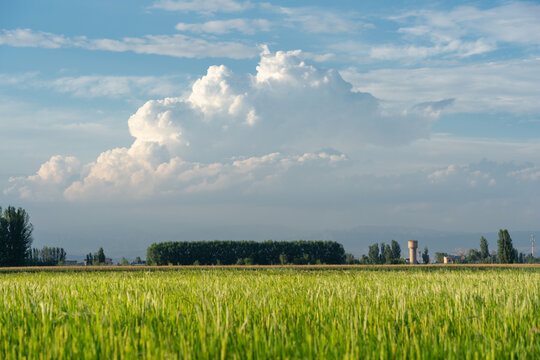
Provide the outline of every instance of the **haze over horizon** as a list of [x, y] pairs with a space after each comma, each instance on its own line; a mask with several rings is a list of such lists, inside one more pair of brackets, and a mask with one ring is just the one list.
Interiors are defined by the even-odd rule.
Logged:
[[[526, 249], [527, 234], [539, 229], [540, 209], [540, 3], [523, 1], [369, 2], [342, 1], [338, 3], [287, 1], [186, 0], [100, 1], [74, 3], [33, 1], [0, 3], [0, 206], [21, 206], [27, 210], [35, 227], [34, 246], [59, 246], [78, 256], [103, 246], [112, 256], [144, 256], [146, 247], [154, 241], [231, 239], [282, 240], [311, 236], [345, 241], [346, 249], [365, 250], [367, 242], [393, 236], [434, 238], [430, 251], [462, 248], [470, 236], [489, 233], [490, 249], [496, 249], [495, 232], [503, 227], [518, 234], [516, 247]], [[469, 247], [478, 247], [478, 238], [471, 238]]]

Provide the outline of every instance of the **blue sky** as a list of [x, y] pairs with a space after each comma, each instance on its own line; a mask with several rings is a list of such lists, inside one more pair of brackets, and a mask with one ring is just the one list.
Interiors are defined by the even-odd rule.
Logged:
[[538, 228], [540, 165], [540, 3], [509, 1], [442, 2], [416, 1], [265, 2], [225, 0], [201, 1], [122, 1], [3, 1], [0, 5], [0, 205], [15, 204], [28, 208], [36, 228], [36, 244], [60, 245], [76, 255], [105, 244], [115, 253], [143, 252], [149, 242], [161, 240], [219, 238], [288, 238], [364, 226], [404, 226], [450, 231], [484, 232], [504, 228], [529, 231]]

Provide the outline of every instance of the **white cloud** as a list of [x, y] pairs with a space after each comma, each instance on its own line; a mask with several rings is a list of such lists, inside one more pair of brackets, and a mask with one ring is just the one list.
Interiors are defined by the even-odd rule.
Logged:
[[3, 192], [6, 194], [13, 192], [17, 193], [20, 198], [25, 199], [48, 200], [54, 200], [62, 195], [62, 189], [70, 185], [71, 182], [77, 179], [81, 169], [80, 161], [74, 157], [69, 156], [67, 157], [57, 155], [52, 157], [40, 167], [36, 174], [27, 177], [11, 178], [9, 181], [14, 184]]
[[159, 0], [154, 3], [152, 7], [170, 11], [193, 12], [203, 13], [232, 12], [238, 12], [246, 10], [254, 6], [248, 1], [243, 2], [232, 0], [163, 0]]
[[529, 181], [533, 181], [540, 180], [540, 166], [531, 166], [533, 167], [529, 167], [509, 172], [509, 176], [511, 176], [521, 180]]
[[25, 29], [5, 30], [5, 29], [0, 32], [0, 45], [7, 45], [17, 47], [35, 47], [50, 48], [50, 49], [62, 47], [69, 43], [69, 40], [62, 35], [58, 35], [40, 31], [34, 31], [30, 29]]
[[23, 47], [40, 47], [49, 48], [72, 47], [90, 50], [100, 50], [116, 52], [132, 52], [140, 54], [146, 54], [163, 55], [184, 58], [222, 57], [236, 59], [243, 59], [255, 57], [259, 50], [254, 46], [249, 46], [242, 43], [230, 41], [209, 41], [196, 37], [192, 37], [181, 34], [171, 35], [147, 35], [139, 38], [107, 39], [90, 39], [82, 37], [67, 38], [63, 36], [26, 29], [18, 29], [14, 30], [2, 30], [0, 37], [0, 44]]
[[531, 60], [527, 59], [444, 67], [427, 67], [412, 69], [383, 69], [360, 73], [353, 68], [340, 72], [343, 77], [354, 85], [355, 90], [371, 93], [381, 99], [398, 108], [414, 102], [426, 102], [434, 99], [456, 99], [449, 111], [462, 112], [468, 112], [505, 111], [518, 114], [540, 112], [540, 104], [538, 97], [538, 83], [540, 83], [540, 61], [536, 59]]
[[[468, 186], [473, 188], [478, 186], [481, 187], [491, 187], [496, 185], [497, 183], [496, 179], [488, 172], [479, 169], [479, 164], [472, 164], [460, 166], [453, 164], [443, 169], [440, 169], [428, 174], [427, 178], [434, 184], [446, 182], [451, 183], [455, 186], [463, 185]], [[497, 168], [490, 163], [490, 169]], [[506, 174], [498, 174], [499, 176], [506, 177]]]
[[37, 174], [24, 178], [14, 178], [10, 180], [16, 184], [4, 191], [5, 194], [16, 193], [22, 198], [36, 200], [50, 200], [62, 197], [71, 201], [80, 200], [95, 202], [106, 202], [112, 198], [116, 199], [121, 198], [134, 200], [147, 198], [151, 196], [166, 196], [186, 194], [215, 192], [220, 190], [235, 191], [241, 194], [251, 192], [275, 182], [292, 167], [300, 167], [309, 162], [321, 167], [344, 158], [337, 160], [323, 153], [298, 156], [288, 156], [278, 153], [273, 153], [258, 157], [235, 159], [227, 162], [206, 164], [184, 161], [177, 157], [167, 159], [167, 150], [154, 143], [136, 141], [131, 148], [118, 148], [102, 153], [95, 162], [88, 164], [81, 170], [77, 159], [70, 157], [53, 156], [47, 163], [43, 164]]
[[62, 93], [72, 93], [74, 96], [86, 98], [105, 97], [119, 97], [133, 94], [134, 93], [142, 93], [148, 95], [156, 95], [163, 96], [177, 93], [181, 89], [173, 80], [179, 81], [177, 76], [162, 76], [158, 77], [150, 76], [111, 76], [89, 75], [87, 76], [67, 77], [63, 77], [50, 81], [44, 81], [34, 85], [37, 87], [48, 87]]
[[389, 45], [375, 46], [370, 49], [369, 56], [374, 59], [381, 60], [410, 59], [422, 59], [447, 54], [459, 57], [467, 57], [491, 51], [495, 49], [495, 45], [487, 42], [483, 39], [469, 42], [453, 39], [450, 42], [440, 43], [433, 46], [421, 46], [411, 45], [401, 46]]
[[[147, 101], [128, 120], [130, 133], [135, 139], [130, 148], [117, 148], [103, 152], [96, 161], [86, 165], [75, 182], [59, 184], [66, 199], [109, 199], [116, 196], [142, 198], [154, 195], [186, 193], [232, 188], [241, 183], [240, 194], [246, 189], [264, 189], [264, 184], [279, 182], [282, 175], [292, 171], [302, 178], [301, 168], [305, 171], [321, 171], [305, 164], [323, 164], [320, 166], [334, 166], [347, 160], [346, 154], [332, 149], [347, 148], [353, 149], [362, 143], [387, 144], [405, 143], [429, 135], [429, 128], [433, 119], [418, 113], [404, 116], [383, 114], [378, 107], [378, 101], [369, 94], [351, 92], [351, 85], [344, 81], [336, 71], [319, 69], [304, 62], [300, 51], [270, 53], [267, 49], [261, 55], [256, 75], [236, 75], [224, 66], [211, 66], [206, 75], [194, 82], [190, 92], [182, 97]], [[20, 192], [42, 183], [42, 176], [15, 179], [10, 192]], [[26, 196], [31, 196], [29, 190], [25, 190]]]
[[195, 33], [225, 34], [234, 31], [252, 35], [260, 31], [269, 31], [271, 27], [270, 21], [263, 19], [248, 19], [236, 18], [238, 19], [219, 20], [215, 20], [202, 23], [197, 23], [191, 24], [179, 22], [175, 28], [180, 31], [187, 31]]
[[411, 108], [414, 111], [418, 111], [422, 113], [427, 117], [430, 117], [434, 119], [438, 119], [441, 115], [442, 111], [455, 103], [455, 99], [451, 98], [450, 99], [446, 99], [438, 101], [425, 102], [417, 104]]
[[215, 57], [222, 57], [236, 59], [252, 58], [256, 55], [258, 51], [255, 47], [251, 47], [237, 42], [227, 41], [218, 41], [214, 42], [205, 40], [197, 37], [191, 37], [181, 34], [174, 35], [148, 35], [142, 38], [123, 38], [122, 40], [106, 39], [97, 39], [81, 41], [78, 45], [81, 47], [92, 50], [104, 50], [116, 52], [124, 52], [129, 51], [141, 54], [147, 54], [164, 55], [176, 57], [194, 58]]
[[188, 98], [188, 102], [195, 108], [201, 111], [207, 118], [220, 113], [225, 113], [233, 116], [239, 114], [245, 106], [244, 103], [245, 94], [241, 94], [233, 89], [230, 83], [232, 72], [224, 66], [211, 66], [208, 70], [205, 76], [195, 81], [192, 87], [192, 92]]
[[[400, 60], [407, 63], [436, 58], [450, 59], [465, 58], [490, 52], [500, 48], [501, 44], [508, 44], [512, 46], [527, 46], [540, 44], [540, 24], [537, 20], [540, 16], [540, 5], [526, 2], [510, 2], [503, 5], [485, 9], [481, 9], [471, 6], [460, 6], [448, 11], [423, 10], [411, 11], [388, 18], [401, 25], [397, 32], [401, 37], [399, 44], [394, 43], [378, 44], [363, 51], [374, 60]], [[344, 43], [339, 43], [332, 46], [337, 49], [346, 50], [350, 44]], [[357, 49], [352, 49], [352, 53], [358, 53]]]
[[165, 96], [176, 95], [184, 91], [187, 80], [186, 76], [173, 75], [157, 76], [120, 76], [98, 75], [87, 75], [68, 77], [61, 77], [53, 79], [46, 79], [43, 74], [35, 73], [23, 73], [21, 74], [0, 74], [0, 86], [12, 86], [24, 89], [39, 89], [52, 90], [59, 93], [65, 93], [73, 95], [74, 97], [90, 99], [103, 97], [112, 98], [125, 98], [130, 99], [134, 97]]
[[394, 19], [401, 20], [415, 19], [415, 25], [401, 28], [401, 32], [417, 36], [422, 36], [427, 34], [441, 38], [447, 38], [451, 36], [466, 36], [491, 39], [492, 41], [525, 44], [540, 44], [540, 24], [537, 20], [540, 16], [540, 5], [536, 3], [513, 1], [502, 5], [485, 9], [481, 9], [471, 6], [463, 6], [457, 7], [450, 11], [438, 11], [422, 10], [407, 13]]
[[137, 110], [137, 112], [130, 117], [128, 122], [130, 133], [137, 141], [144, 142], [155, 143], [162, 145], [180, 142], [182, 131], [178, 125], [173, 122], [173, 112], [169, 109], [181, 100], [174, 98], [167, 98], [163, 100], [151, 100], [147, 102]]
[[434, 171], [434, 172], [428, 175], [428, 177], [432, 182], [436, 182], [440, 179], [444, 178], [456, 172], [456, 166], [454, 165], [449, 165], [447, 168]]
[[292, 25], [298, 25], [303, 31], [311, 33], [355, 33], [366, 27], [371, 26], [359, 20], [358, 14], [351, 12], [338, 12], [327, 9], [323, 9], [316, 7], [295, 7], [297, 8], [279, 6], [275, 6], [268, 3], [264, 3], [260, 5], [262, 8], [279, 14], [283, 16], [285, 21]]

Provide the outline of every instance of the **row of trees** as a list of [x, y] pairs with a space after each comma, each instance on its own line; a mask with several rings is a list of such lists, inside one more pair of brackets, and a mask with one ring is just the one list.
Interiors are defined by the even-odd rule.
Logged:
[[378, 243], [371, 245], [368, 250], [368, 255], [362, 255], [361, 259], [357, 259], [351, 254], [346, 254], [346, 264], [406, 264], [405, 260], [401, 256], [401, 250], [400, 246], [398, 242], [393, 239], [390, 244], [381, 243], [380, 248]]
[[33, 248], [27, 261], [27, 265], [38, 266], [49, 266], [62, 265], [65, 261], [66, 257], [66, 253], [64, 249], [59, 247], [46, 247], [46, 246], [41, 249]]
[[[458, 255], [454, 261], [458, 263], [532, 263], [536, 261], [532, 254], [525, 255], [514, 248], [512, 240], [508, 230], [504, 229], [500, 229], [498, 234], [497, 247], [497, 251], [490, 251], [488, 242], [486, 238], [482, 236], [480, 240], [479, 249], [458, 250]], [[435, 255], [435, 262], [442, 263], [445, 256], [450, 256], [446, 253], [438, 252]]]
[[164, 265], [170, 264], [179, 265], [190, 265], [194, 264], [209, 265], [220, 265], [245, 264], [252, 265], [295, 264], [341, 264], [345, 262], [345, 253], [342, 245], [333, 241], [275, 241], [269, 240], [264, 242], [246, 241], [218, 241], [172, 242], [154, 243], [147, 249], [147, 264]]
[[380, 249], [378, 243], [369, 246], [367, 259], [370, 264], [397, 264], [401, 263], [401, 249], [399, 244], [393, 239], [390, 244], [381, 243]]
[[94, 254], [90, 253], [86, 255], [86, 265], [105, 265], [106, 261], [106, 257], [104, 251], [102, 247], [100, 247], [98, 251]]

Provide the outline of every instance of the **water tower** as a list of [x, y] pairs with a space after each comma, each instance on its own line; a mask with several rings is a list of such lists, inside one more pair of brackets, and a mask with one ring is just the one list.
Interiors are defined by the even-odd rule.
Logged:
[[409, 263], [412, 264], [417, 264], [417, 258], [416, 253], [418, 246], [418, 241], [416, 240], [410, 240], [408, 241], [409, 255]]

